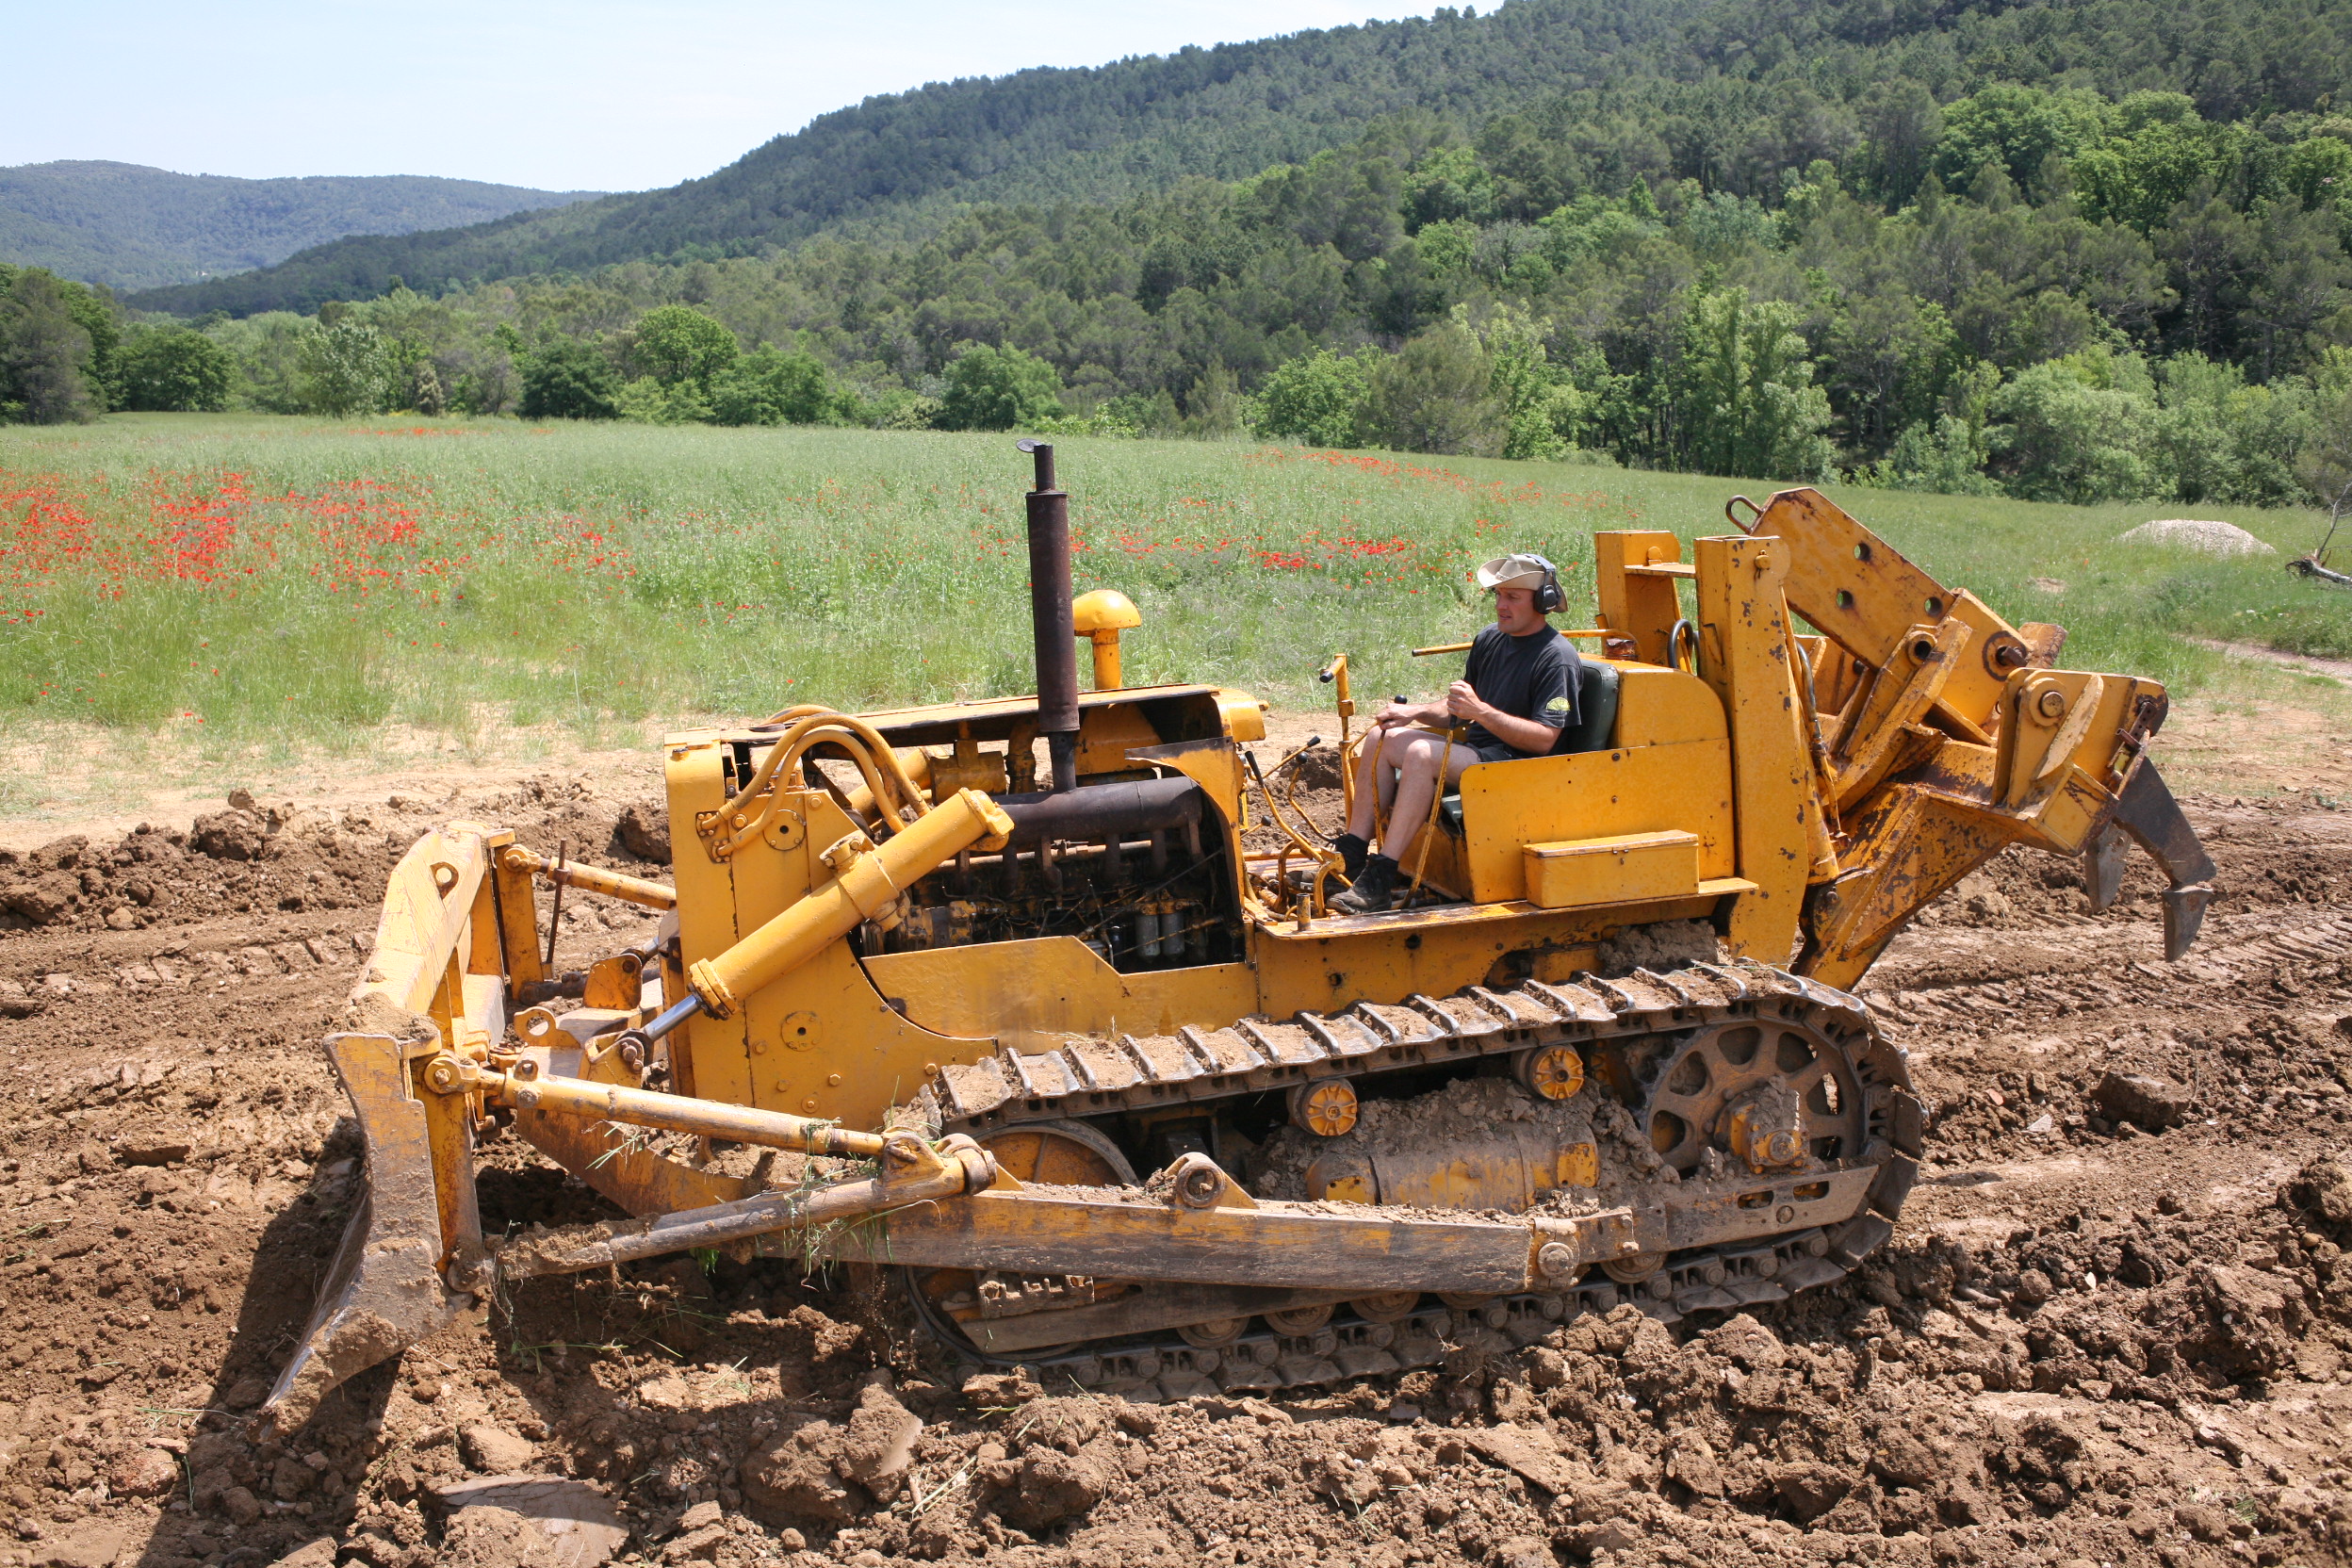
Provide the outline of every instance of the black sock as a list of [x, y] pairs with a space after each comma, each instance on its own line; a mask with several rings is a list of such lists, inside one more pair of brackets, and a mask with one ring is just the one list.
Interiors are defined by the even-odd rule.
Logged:
[[1366, 840], [1351, 833], [1343, 833], [1332, 839], [1332, 844], [1342, 858], [1344, 874], [1351, 880], [1362, 873], [1369, 851], [1369, 845]]

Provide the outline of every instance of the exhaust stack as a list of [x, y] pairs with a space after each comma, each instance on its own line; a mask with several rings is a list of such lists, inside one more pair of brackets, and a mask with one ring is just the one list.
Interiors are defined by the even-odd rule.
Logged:
[[1076, 649], [1072, 631], [1072, 572], [1067, 494], [1056, 486], [1053, 445], [1024, 438], [1016, 445], [1035, 458], [1035, 484], [1026, 500], [1039, 730], [1049, 742], [1053, 792], [1074, 790], [1079, 721]]

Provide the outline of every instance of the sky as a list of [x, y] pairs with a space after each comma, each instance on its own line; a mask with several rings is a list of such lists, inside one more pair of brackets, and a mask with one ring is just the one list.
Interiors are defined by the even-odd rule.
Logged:
[[1020, 0], [976, 5], [941, 0], [854, 3], [607, 0], [414, 0], [398, 8], [336, 0], [93, 1], [66, 5], [8, 4], [8, 53], [19, 62], [0, 101], [0, 165], [95, 158], [227, 176], [425, 173], [553, 189], [639, 190], [705, 174], [828, 110], [933, 81], [1048, 65], [1072, 66], [1382, 18], [1427, 14], [1431, 7], [1366, 0]]

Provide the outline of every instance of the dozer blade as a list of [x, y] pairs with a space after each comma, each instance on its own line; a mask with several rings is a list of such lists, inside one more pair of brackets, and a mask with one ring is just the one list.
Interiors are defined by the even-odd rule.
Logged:
[[291, 1432], [308, 1420], [328, 1393], [355, 1374], [404, 1351], [478, 1306], [475, 1295], [449, 1288], [438, 1268], [442, 1227], [433, 1171], [425, 1107], [411, 1096], [403, 1042], [385, 1037], [345, 1035], [325, 1042], [357, 1118], [366, 1144], [366, 1184], [319, 1294], [307, 1331], [258, 1413], [261, 1421], [279, 1433]]

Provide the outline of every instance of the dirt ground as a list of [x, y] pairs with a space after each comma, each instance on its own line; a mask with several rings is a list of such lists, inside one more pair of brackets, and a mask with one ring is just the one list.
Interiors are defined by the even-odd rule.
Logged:
[[[249, 801], [172, 825], [0, 854], [0, 1564], [471, 1563], [714, 1560], [870, 1565], [980, 1559], [1032, 1565], [1245, 1564], [2286, 1563], [2352, 1556], [2352, 1175], [2334, 1162], [2352, 1089], [2352, 827], [2341, 741], [2322, 733], [2271, 772], [2193, 726], [2181, 742], [2223, 747], [2187, 806], [2222, 872], [2200, 948], [2166, 964], [2146, 865], [2121, 908], [2088, 916], [2071, 862], [2004, 857], [1926, 914], [1866, 984], [1932, 1108], [1931, 1156], [1893, 1243], [1847, 1282], [1779, 1305], [1664, 1327], [1626, 1307], [1523, 1348], [1468, 1336], [1442, 1367], [1301, 1396], [1140, 1405], [1000, 1377], [962, 1386], [896, 1309], [890, 1279], [808, 1278], [782, 1264], [664, 1266], [531, 1283], [484, 1326], [462, 1325], [350, 1384], [291, 1442], [254, 1442], [245, 1418], [289, 1351], [355, 1195], [355, 1148], [318, 1042], [359, 972], [384, 872], [418, 830], [454, 817], [511, 824], [531, 841], [641, 870], [653, 782], [548, 777], [328, 804]], [[583, 1216], [591, 1200], [505, 1141], [482, 1182], [491, 1224]], [[611, 1520], [551, 1535], [470, 1500], [485, 1477], [521, 1475], [596, 1501]], [[613, 942], [603, 916], [567, 902], [565, 953]], [[2130, 1102], [2111, 1071], [2167, 1081]]]

